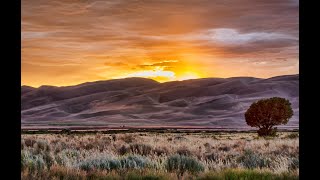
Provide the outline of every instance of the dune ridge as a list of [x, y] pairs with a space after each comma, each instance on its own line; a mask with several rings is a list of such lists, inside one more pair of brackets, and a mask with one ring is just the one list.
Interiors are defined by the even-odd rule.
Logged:
[[216, 78], [208, 78], [160, 83], [150, 79], [142, 78], [130, 78], [91, 82], [81, 84], [73, 86], [58, 87], [52, 86], [43, 86], [36, 88], [25, 86], [21, 86], [21, 127], [66, 127], [106, 126], [111, 127], [129, 126], [133, 127], [146, 126], [160, 127], [163, 126], [187, 126], [215, 128], [215, 127], [234, 128], [248, 128], [245, 122], [244, 113], [252, 102], [265, 98], [276, 96], [283, 97], [289, 99], [292, 104], [294, 115], [287, 125], [282, 127], [291, 128], [299, 128], [299, 75], [286, 75], [265, 79], [250, 77]]

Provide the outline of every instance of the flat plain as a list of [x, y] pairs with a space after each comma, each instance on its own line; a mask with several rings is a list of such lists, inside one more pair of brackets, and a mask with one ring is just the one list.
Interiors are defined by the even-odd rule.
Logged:
[[22, 134], [21, 149], [21, 179], [299, 179], [299, 132], [279, 132], [277, 137], [262, 138], [251, 132], [201, 132], [163, 133], [159, 132], [107, 133], [98, 132], [92, 133], [68, 132], [70, 133]]

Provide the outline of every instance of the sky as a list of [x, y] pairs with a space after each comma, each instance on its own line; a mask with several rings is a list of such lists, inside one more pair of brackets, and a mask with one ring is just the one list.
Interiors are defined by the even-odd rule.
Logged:
[[22, 0], [22, 12], [21, 31], [22, 55], [21, 66], [22, 80], [21, 84], [36, 87], [43, 85], [65, 86], [79, 84], [84, 82], [132, 77], [141, 77], [150, 78], [161, 82], [210, 77], [225, 77], [248, 76], [266, 78], [275, 76], [299, 73], [299, 1], [295, 0], [170, 0], [28, 0]]

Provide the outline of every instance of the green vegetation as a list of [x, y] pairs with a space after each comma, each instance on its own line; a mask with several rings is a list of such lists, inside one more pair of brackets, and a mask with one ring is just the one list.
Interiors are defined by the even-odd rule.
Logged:
[[106, 171], [119, 170], [138, 169], [146, 168], [150, 166], [150, 162], [145, 158], [141, 156], [127, 156], [129, 157], [124, 157], [120, 159], [113, 158], [109, 157], [103, 157], [92, 159], [90, 159], [80, 162], [78, 166], [82, 170], [88, 171], [99, 170], [108, 170]]
[[266, 158], [265, 158], [257, 153], [256, 153], [251, 150], [245, 150], [243, 154], [238, 158], [238, 162], [243, 164], [244, 167], [249, 169], [260, 168], [265, 168], [270, 167], [271, 161], [270, 159]]
[[275, 136], [276, 134], [277, 129], [272, 127], [276, 125], [287, 124], [289, 120], [293, 115], [293, 111], [291, 107], [291, 103], [287, 100], [283, 98], [275, 97], [267, 99], [263, 99], [253, 103], [246, 112], [245, 114], [245, 118], [248, 125], [253, 127], [257, 127], [259, 128], [258, 132], [259, 136]]
[[[54, 167], [49, 171], [41, 171], [34, 174], [22, 174], [22, 179], [33, 179], [37, 180], [44, 179], [60, 179], [67, 180], [71, 179], [78, 180], [84, 180], [88, 179], [95, 180], [133, 180], [170, 180], [178, 178], [172, 174], [163, 172], [159, 172], [147, 170], [143, 172], [135, 170], [132, 170], [119, 174], [113, 171], [108, 173], [101, 171], [96, 171], [88, 172], [69, 169], [64, 168], [60, 167]], [[184, 177], [184, 179], [205, 180], [268, 180], [298, 180], [299, 178], [296, 174], [288, 173], [275, 174], [275, 173], [254, 170], [236, 169], [228, 169], [217, 172], [212, 171], [200, 174], [196, 176], [189, 175], [189, 174]]]
[[299, 136], [299, 134], [297, 133], [292, 133], [288, 135], [285, 137], [292, 139], [298, 138]]
[[200, 172], [204, 171], [204, 167], [201, 163], [194, 159], [193, 158], [182, 155], [174, 155], [169, 157], [168, 157], [167, 161], [165, 165], [167, 170], [170, 172], [176, 172], [178, 179], [181, 179], [183, 176], [185, 172], [189, 172], [192, 174], [196, 174]]
[[172, 133], [146, 133], [104, 134], [100, 133], [94, 134], [22, 134], [21, 149], [21, 179], [152, 179], [209, 179], [299, 179], [299, 139], [290, 132], [280, 132], [277, 137], [269, 138], [259, 138], [253, 133], [220, 133], [215, 135], [202, 133], [182, 133], [178, 134]]
[[198, 178], [196, 179], [199, 180], [297, 180], [300, 178], [299, 177], [293, 174], [285, 173], [280, 174], [276, 174], [269, 172], [261, 172], [254, 170], [249, 170], [231, 169], [227, 169], [229, 170], [224, 170], [220, 172], [210, 172], [205, 174]]

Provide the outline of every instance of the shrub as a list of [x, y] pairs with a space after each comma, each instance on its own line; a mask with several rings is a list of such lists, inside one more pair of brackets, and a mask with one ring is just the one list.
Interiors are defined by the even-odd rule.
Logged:
[[175, 139], [173, 140], [184, 141], [188, 140], [188, 139], [182, 136], [177, 136], [173, 138]]
[[195, 174], [199, 172], [204, 171], [204, 166], [199, 162], [195, 159], [182, 155], [173, 155], [168, 158], [165, 165], [167, 170], [170, 172], [176, 172], [177, 174], [178, 179], [182, 178], [183, 174], [186, 172], [190, 172], [191, 174]]
[[124, 155], [128, 153], [130, 151], [129, 148], [124, 145], [121, 146], [121, 147], [117, 149], [118, 154], [120, 155]]
[[21, 149], [22, 151], [25, 147], [25, 143], [23, 139], [21, 141]]
[[217, 154], [213, 153], [206, 155], [205, 158], [207, 160], [214, 161], [218, 161], [219, 157]]
[[291, 159], [289, 166], [290, 171], [291, 170], [294, 170], [299, 169], [299, 158], [295, 158]]
[[99, 170], [108, 170], [108, 171], [121, 168], [121, 165], [119, 160], [111, 158], [105, 157], [103, 158], [93, 159], [89, 159], [79, 163], [78, 166], [81, 169], [86, 171]]
[[204, 142], [204, 147], [210, 149], [211, 149], [211, 144], [207, 142], [205, 144]]
[[43, 155], [43, 159], [46, 165], [47, 169], [51, 169], [50, 168], [54, 163], [54, 157], [49, 153], [51, 152], [45, 152]]
[[56, 154], [65, 149], [67, 149], [67, 144], [64, 142], [58, 142], [55, 146], [54, 153]]
[[145, 156], [151, 154], [152, 148], [150, 145], [142, 144], [130, 144], [130, 146], [129, 147], [131, 152], [137, 154]]
[[183, 148], [179, 148], [176, 152], [176, 154], [187, 156], [190, 156], [192, 154], [190, 150], [185, 147], [181, 147]]
[[24, 144], [25, 142], [26, 147], [33, 147], [33, 145], [37, 142], [35, 140], [31, 139], [24, 139]]
[[29, 170], [27, 171], [33, 172], [41, 170], [45, 168], [46, 167], [45, 162], [43, 159], [42, 155], [35, 155], [27, 151], [22, 151], [21, 154], [21, 166], [22, 170], [27, 169]]
[[89, 159], [79, 163], [78, 166], [81, 169], [86, 171], [99, 170], [105, 170], [109, 171], [114, 170], [122, 170], [135, 169], [139, 169], [147, 167], [150, 164], [148, 159], [145, 158], [140, 156], [129, 156], [121, 159], [120, 160], [115, 158], [107, 157], [97, 158], [93, 159]]
[[122, 140], [127, 143], [131, 143], [135, 141], [136, 140], [134, 136], [133, 138], [133, 136], [129, 134], [126, 134], [120, 138]]
[[228, 146], [222, 146], [218, 148], [218, 150], [228, 152], [226, 151], [230, 151], [232, 149]]
[[75, 163], [78, 162], [79, 156], [80, 156], [80, 152], [76, 150], [69, 149], [65, 149], [63, 150], [59, 153], [55, 155], [55, 160], [58, 165], [67, 166], [71, 166]]
[[270, 143], [271, 142], [268, 142], [264, 143], [265, 147], [269, 147]]
[[238, 144], [234, 144], [232, 147], [235, 149], [241, 146]]
[[103, 140], [99, 141], [100, 145], [109, 145], [111, 143], [111, 139], [108, 137], [102, 137], [102, 139]]
[[90, 141], [88, 145], [87, 143], [84, 147], [85, 150], [91, 150], [91, 149], [95, 148], [94, 144], [91, 142]]
[[61, 152], [67, 157], [72, 159], [76, 159], [80, 156], [80, 152], [76, 150], [68, 149], [64, 150]]
[[126, 169], [139, 169], [147, 167], [150, 165], [151, 165], [148, 159], [141, 156], [127, 156], [129, 157], [125, 157], [120, 160], [121, 166], [121, 168]]
[[66, 134], [70, 135], [71, 134], [71, 130], [69, 129], [63, 129], [59, 132], [62, 134]]
[[290, 139], [294, 139], [299, 137], [299, 134], [297, 133], [292, 133], [286, 136], [286, 137]]
[[245, 150], [243, 155], [238, 158], [238, 161], [244, 165], [244, 167], [251, 169], [256, 168], [270, 167], [270, 165], [271, 161], [269, 159], [265, 159], [259, 155], [255, 153], [251, 150]]
[[158, 147], [153, 150], [154, 154], [158, 156], [165, 155], [169, 153], [169, 150], [165, 147]]
[[111, 136], [113, 141], [116, 141], [117, 139], [115, 134], [112, 134]]
[[38, 154], [42, 152], [47, 152], [51, 151], [51, 148], [48, 142], [43, 140], [41, 140], [37, 141], [34, 145], [34, 151], [37, 155]]

